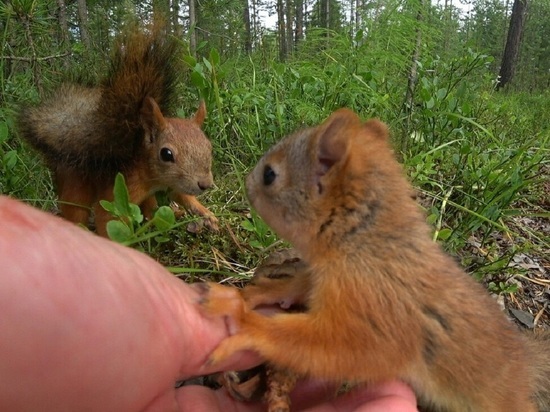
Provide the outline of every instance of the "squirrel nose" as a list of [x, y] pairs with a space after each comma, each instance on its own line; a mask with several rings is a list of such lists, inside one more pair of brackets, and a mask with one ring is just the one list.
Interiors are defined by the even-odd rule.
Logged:
[[198, 183], [198, 187], [203, 191], [212, 187], [212, 183], [208, 182], [203, 182], [199, 181]]

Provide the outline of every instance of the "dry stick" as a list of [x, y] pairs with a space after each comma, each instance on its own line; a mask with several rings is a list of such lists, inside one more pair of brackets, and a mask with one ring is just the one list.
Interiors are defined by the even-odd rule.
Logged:
[[71, 54], [71, 52], [66, 52], [64, 53], [55, 55], [40, 57], [30, 57], [8, 56], [0, 56], [0, 59], [8, 60], [23, 61], [27, 62], [42, 61], [46, 61], [52, 59], [58, 58], [65, 57]]

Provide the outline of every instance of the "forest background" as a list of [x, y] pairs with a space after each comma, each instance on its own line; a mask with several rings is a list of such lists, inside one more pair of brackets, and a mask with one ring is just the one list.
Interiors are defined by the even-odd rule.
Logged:
[[[50, 176], [39, 157], [18, 138], [15, 117], [21, 105], [36, 102], [62, 81], [75, 78], [95, 83], [106, 72], [112, 41], [132, 14], [147, 23], [159, 13], [169, 17], [169, 30], [185, 44], [187, 70], [181, 85], [180, 116], [191, 116], [201, 98], [205, 99], [209, 112], [205, 129], [214, 146], [214, 173], [217, 186], [201, 199], [221, 219], [221, 233], [190, 234], [183, 229], [190, 218], [176, 221], [169, 213], [147, 223], [122, 205], [129, 218], [126, 229], [112, 235], [117, 240], [148, 253], [189, 282], [197, 276], [238, 283], [247, 280], [260, 259], [282, 244], [248, 206], [243, 187], [244, 176], [272, 144], [299, 127], [317, 124], [339, 107], [350, 107], [365, 119], [376, 116], [389, 124], [395, 149], [417, 191], [417, 197], [434, 229], [433, 237], [494, 293], [504, 296], [528, 326], [548, 319], [550, 228], [549, 220], [550, 56], [550, 0], [234, 0], [154, 0], [150, 1], [66, 0], [6, 0], [0, 6], [0, 192], [47, 210], [55, 210], [55, 195]], [[119, 203], [124, 203], [123, 189], [119, 188]]]

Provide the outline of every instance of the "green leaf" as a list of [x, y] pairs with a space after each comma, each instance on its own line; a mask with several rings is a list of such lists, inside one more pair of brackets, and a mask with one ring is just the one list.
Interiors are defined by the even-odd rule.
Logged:
[[242, 222], [241, 225], [242, 228], [248, 231], [255, 232], [256, 230], [255, 226], [253, 225], [251, 221], [247, 220], [246, 220]]
[[435, 100], [433, 97], [431, 98], [427, 101], [426, 102], [426, 108], [428, 109], [432, 109], [435, 105]]
[[213, 67], [210, 61], [203, 57], [203, 62], [204, 64], [210, 72], [212, 71], [212, 67]]
[[116, 220], [112, 220], [107, 223], [106, 227], [109, 238], [119, 243], [123, 243], [131, 239], [133, 234], [131, 229], [124, 223], [120, 221]]
[[113, 203], [105, 200], [100, 200], [99, 202], [102, 207], [107, 211], [112, 214], [115, 214], [116, 209]]
[[140, 208], [137, 204], [130, 203], [130, 214], [132, 221], [139, 224], [143, 222], [144, 218]]
[[452, 230], [448, 228], [447, 228], [440, 230], [438, 234], [438, 239], [443, 240], [447, 240], [450, 236], [452, 234]]
[[183, 60], [191, 67], [195, 67], [195, 66], [197, 63], [196, 59], [192, 56], [191, 55], [187, 55], [183, 57]]
[[201, 41], [197, 47], [196, 51], [198, 52], [199, 51], [203, 48], [207, 46], [208, 45], [208, 41]]
[[196, 87], [202, 90], [203, 90], [207, 87], [207, 83], [205, 79], [203, 74], [197, 71], [193, 71], [191, 74], [191, 83]]
[[166, 231], [173, 227], [176, 221], [174, 211], [170, 207], [166, 206], [161, 206], [156, 212], [154, 216], [153, 223], [158, 230], [162, 231]]
[[216, 48], [212, 48], [210, 52], [210, 60], [213, 66], [218, 66], [220, 63], [220, 57], [219, 53]]
[[421, 98], [423, 101], [427, 101], [431, 99], [431, 94], [428, 88], [422, 87], [424, 88], [421, 88], [419, 93]]
[[18, 161], [18, 156], [17, 151], [13, 150], [11, 150], [6, 153], [3, 158], [3, 161], [7, 169], [13, 169], [16, 165]]
[[437, 214], [430, 214], [426, 219], [429, 224], [435, 224], [438, 218]]
[[251, 240], [249, 244], [253, 247], [257, 249], [263, 249], [263, 247], [261, 243], [259, 241], [255, 240]]
[[114, 197], [114, 204], [116, 209], [124, 216], [131, 216], [131, 211], [129, 203], [129, 194], [125, 182], [124, 176], [120, 173], [118, 173], [115, 179], [114, 187], [113, 191]]

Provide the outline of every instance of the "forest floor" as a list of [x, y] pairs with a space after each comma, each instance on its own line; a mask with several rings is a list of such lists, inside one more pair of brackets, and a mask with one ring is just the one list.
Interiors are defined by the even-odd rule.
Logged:
[[[517, 239], [512, 239], [502, 236], [497, 242], [501, 248], [510, 248], [513, 242], [541, 245], [526, 252], [516, 254], [508, 266], [516, 268], [524, 273], [517, 275], [508, 281], [514, 282], [519, 286], [515, 293], [501, 295], [504, 306], [508, 311], [511, 317], [519, 324], [524, 327], [532, 328], [538, 326], [550, 329], [550, 219], [546, 217], [520, 217], [513, 218], [509, 225], [515, 232], [522, 236]], [[542, 213], [548, 213], [550, 209], [550, 166], [543, 168], [541, 184], [536, 188], [538, 192], [535, 197], [538, 201], [536, 205], [530, 204], [529, 207], [532, 211], [533, 206]], [[517, 205], [520, 210], [523, 205]]]

